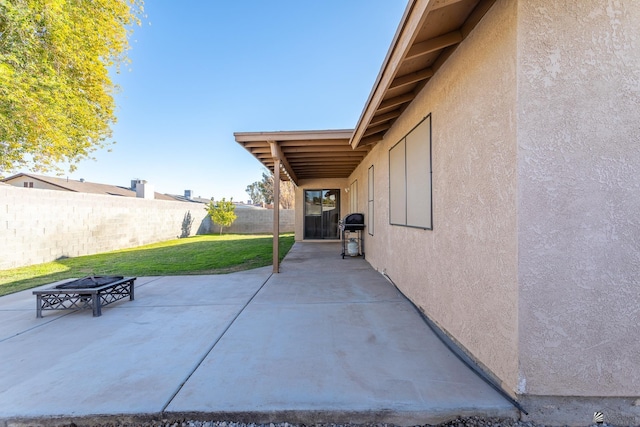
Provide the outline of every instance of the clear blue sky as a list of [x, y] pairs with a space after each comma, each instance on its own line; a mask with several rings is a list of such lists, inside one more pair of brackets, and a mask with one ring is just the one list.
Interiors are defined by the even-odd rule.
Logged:
[[261, 178], [262, 165], [234, 141], [233, 132], [354, 128], [369, 95], [406, 5], [406, 0], [252, 0], [240, 1], [206, 0], [194, 1], [146, 0], [144, 25], [135, 28], [131, 41], [130, 63], [114, 79], [122, 88], [116, 97], [118, 122], [113, 128], [115, 144], [110, 153], [103, 149], [94, 153], [97, 161], [83, 161], [69, 178], [126, 186], [134, 179], [146, 179], [161, 193], [180, 194], [187, 188], [196, 196], [246, 200], [245, 186]]

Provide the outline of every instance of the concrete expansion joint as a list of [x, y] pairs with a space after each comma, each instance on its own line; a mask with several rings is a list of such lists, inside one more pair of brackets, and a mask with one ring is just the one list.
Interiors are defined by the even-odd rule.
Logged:
[[174, 392], [162, 407], [161, 414], [164, 414], [167, 408], [182, 389], [189, 379], [202, 364], [215, 347], [225, 335], [238, 318], [244, 311], [268, 282], [275, 273], [271, 273], [237, 313], [218, 337], [199, 360], [191, 371], [180, 384]]

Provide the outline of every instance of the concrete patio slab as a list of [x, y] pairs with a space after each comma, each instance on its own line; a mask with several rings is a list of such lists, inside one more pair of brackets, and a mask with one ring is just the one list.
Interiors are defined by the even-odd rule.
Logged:
[[258, 422], [389, 422], [402, 425], [432, 423], [466, 415], [517, 417], [516, 409], [465, 366], [435, 336], [409, 302], [362, 258], [341, 259], [339, 244], [296, 244], [283, 262], [280, 274], [271, 275], [271, 267], [227, 275], [138, 278], [135, 301], [122, 300], [104, 308], [102, 317], [93, 318], [90, 310], [67, 312], [47, 311], [42, 319], [35, 318], [35, 297], [26, 291], [0, 298], [0, 377], [0, 423], [34, 421], [53, 426], [73, 420], [110, 421], [128, 416], [176, 419], [183, 416]]
[[[0, 319], [14, 320], [14, 330], [4, 327], [3, 334], [11, 337], [0, 342], [0, 398], [0, 418], [23, 418], [125, 414], [159, 414], [246, 303], [270, 276], [270, 267], [237, 274], [233, 279], [225, 276], [183, 276], [140, 279], [136, 286], [136, 301], [124, 300], [105, 307], [101, 317], [93, 318], [90, 310], [68, 311], [47, 311], [43, 319], [35, 319], [35, 305], [30, 291], [20, 292], [0, 301]], [[243, 281], [232, 291], [228, 287]], [[16, 325], [25, 329], [21, 332], [16, 331]], [[27, 309], [26, 299], [32, 301]]]

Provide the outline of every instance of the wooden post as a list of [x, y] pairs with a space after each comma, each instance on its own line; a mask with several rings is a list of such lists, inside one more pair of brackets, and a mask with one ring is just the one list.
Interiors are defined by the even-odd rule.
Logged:
[[273, 273], [279, 273], [279, 217], [280, 195], [280, 159], [275, 158], [274, 161], [274, 176], [273, 197], [274, 209], [273, 216], [274, 220], [273, 229]]

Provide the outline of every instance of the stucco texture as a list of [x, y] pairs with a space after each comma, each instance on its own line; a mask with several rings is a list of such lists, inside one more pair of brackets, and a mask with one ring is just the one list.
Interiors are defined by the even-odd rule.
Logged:
[[612, 396], [639, 396], [640, 385], [640, 119], [640, 2], [629, 0], [555, 2], [540, 0], [518, 1], [518, 170], [519, 192], [518, 244], [520, 296], [520, 393], [540, 395]]
[[[358, 202], [360, 211], [367, 212], [367, 173], [369, 166], [374, 165], [375, 232], [373, 236], [366, 235], [367, 259], [378, 270], [387, 274], [422, 310], [503, 381], [505, 388], [514, 392], [518, 381], [518, 323], [516, 187], [516, 2], [498, 0], [478, 26], [458, 48], [359, 167], [350, 180], [358, 179], [362, 189]], [[433, 214], [433, 231], [389, 225], [389, 150], [428, 114], [432, 114]]]

